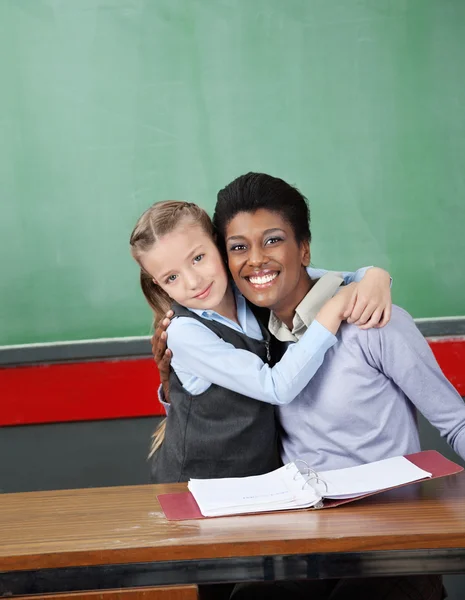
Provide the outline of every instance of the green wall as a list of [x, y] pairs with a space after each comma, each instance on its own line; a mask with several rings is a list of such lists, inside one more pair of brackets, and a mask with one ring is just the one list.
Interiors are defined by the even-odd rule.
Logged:
[[247, 170], [262, 170], [296, 183], [311, 201], [313, 229], [312, 259], [315, 266], [349, 270], [369, 263], [387, 267], [394, 276], [394, 299], [418, 318], [465, 314], [464, 260], [465, 256], [465, 1], [459, 0], [49, 0], [0, 0], [0, 344], [11, 344], [149, 334], [150, 314], [138, 289], [137, 269], [128, 255], [128, 237], [138, 215], [156, 199], [185, 199], [213, 209], [217, 189]]

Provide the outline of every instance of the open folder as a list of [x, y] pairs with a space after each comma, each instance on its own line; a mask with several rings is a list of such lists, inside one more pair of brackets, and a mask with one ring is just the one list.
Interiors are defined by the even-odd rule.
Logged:
[[182, 520], [309, 508], [316, 509], [333, 507], [384, 491], [415, 482], [459, 473], [464, 468], [431, 450], [405, 456], [395, 457], [359, 466], [317, 473], [300, 460], [263, 475], [240, 478], [210, 479], [191, 479], [188, 484], [189, 492], [157, 495], [158, 500], [168, 520]]

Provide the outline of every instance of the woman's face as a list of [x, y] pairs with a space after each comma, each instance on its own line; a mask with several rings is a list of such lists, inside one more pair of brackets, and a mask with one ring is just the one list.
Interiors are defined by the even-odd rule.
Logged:
[[240, 212], [227, 224], [225, 235], [225, 239], [229, 268], [236, 285], [244, 296], [255, 305], [268, 308], [277, 313], [295, 309], [310, 288], [310, 281], [305, 268], [310, 262], [310, 251], [308, 242], [297, 243], [292, 227], [280, 213], [263, 209], [259, 209], [253, 213]]

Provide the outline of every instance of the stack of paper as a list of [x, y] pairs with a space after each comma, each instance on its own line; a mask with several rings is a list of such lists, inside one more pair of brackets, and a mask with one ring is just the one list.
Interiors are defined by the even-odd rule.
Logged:
[[188, 484], [190, 490], [204, 516], [214, 516], [229, 515], [292, 509], [310, 507], [318, 503], [322, 496], [311, 486], [305, 484], [305, 479], [293, 462], [274, 471], [264, 475], [241, 478], [229, 478], [205, 480], [191, 479]]
[[191, 479], [188, 486], [198, 505], [202, 515], [209, 517], [315, 507], [319, 507], [324, 498], [340, 499], [352, 498], [431, 477], [431, 473], [423, 470], [404, 457], [396, 457], [355, 467], [317, 473], [308, 468], [301, 473], [294, 462], [264, 475], [240, 478], [211, 479], [207, 480]]

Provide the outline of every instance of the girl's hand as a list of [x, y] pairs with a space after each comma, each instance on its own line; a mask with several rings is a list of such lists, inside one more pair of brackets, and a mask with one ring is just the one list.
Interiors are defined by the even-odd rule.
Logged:
[[364, 330], [374, 327], [380, 328], [386, 325], [390, 321], [392, 303], [390, 286], [391, 280], [388, 272], [381, 268], [373, 267], [368, 269], [364, 277], [356, 286], [353, 292], [353, 307], [350, 311], [350, 303], [344, 315], [348, 323], [352, 323]]
[[315, 317], [317, 321], [327, 329], [335, 336], [346, 314], [351, 314], [353, 310], [356, 299], [357, 290], [359, 284], [354, 282], [347, 285], [341, 286], [335, 295], [326, 302]]
[[171, 310], [166, 313], [165, 318], [160, 320], [151, 339], [152, 351], [160, 376], [160, 378], [166, 402], [169, 402], [169, 386], [170, 366], [172, 355], [171, 351], [167, 347], [167, 333], [166, 331], [170, 324], [170, 320], [174, 313]]

